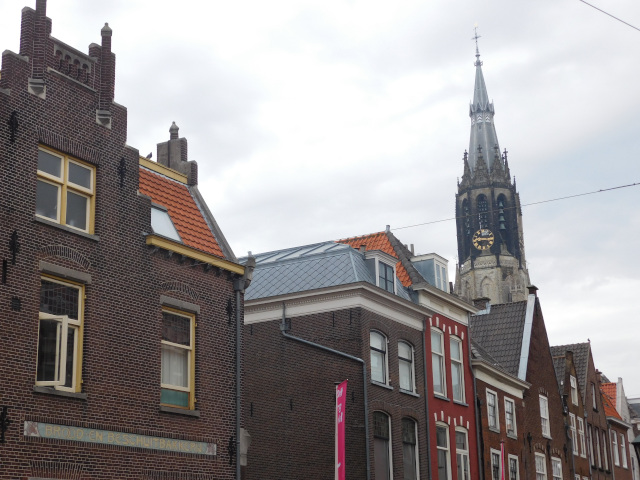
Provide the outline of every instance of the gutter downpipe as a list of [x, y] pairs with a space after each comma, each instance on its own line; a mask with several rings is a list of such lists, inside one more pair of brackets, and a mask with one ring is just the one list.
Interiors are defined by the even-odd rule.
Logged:
[[364, 407], [365, 427], [366, 470], [367, 480], [371, 480], [370, 467], [370, 451], [369, 428], [367, 379], [367, 366], [364, 360], [362, 359], [334, 349], [288, 334], [286, 330], [286, 306], [284, 302], [283, 303], [281, 330], [284, 337], [291, 339], [327, 352], [335, 354], [358, 362], [362, 364], [363, 374]]
[[427, 478], [432, 479], [432, 460], [431, 453], [430, 430], [430, 424], [429, 413], [427, 368], [426, 337], [427, 329], [427, 316], [423, 320], [423, 336], [422, 340], [423, 352], [423, 368], [425, 392], [425, 417], [426, 429], [427, 461], [428, 463]]
[[241, 296], [249, 286], [251, 282], [256, 263], [255, 257], [249, 252], [248, 260], [245, 265], [245, 270], [242, 277], [237, 277], [234, 281], [234, 288], [236, 295], [236, 393], [236, 423], [235, 434], [236, 440], [235, 453], [236, 461], [235, 480], [241, 480], [240, 448], [241, 438], [241, 390], [242, 366], [241, 361], [242, 357], [241, 342], [241, 337], [243, 317], [240, 306], [241, 300]]

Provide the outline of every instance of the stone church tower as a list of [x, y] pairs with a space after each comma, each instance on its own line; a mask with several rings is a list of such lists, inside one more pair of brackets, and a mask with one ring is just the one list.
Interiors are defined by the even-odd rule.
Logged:
[[494, 121], [494, 105], [489, 100], [483, 75], [479, 52], [476, 45], [476, 71], [473, 102], [470, 107], [471, 130], [469, 152], [463, 153], [464, 173], [458, 184], [458, 191], [456, 195], [456, 212], [458, 251], [458, 266], [456, 274], [455, 293], [468, 300], [487, 296], [493, 304], [525, 300], [527, 295], [526, 287], [530, 284], [525, 258], [520, 200], [515, 181], [511, 179], [506, 150], [500, 152]]

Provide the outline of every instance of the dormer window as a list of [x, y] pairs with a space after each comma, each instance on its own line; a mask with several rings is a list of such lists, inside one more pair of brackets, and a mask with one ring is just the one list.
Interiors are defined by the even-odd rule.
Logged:
[[152, 205], [151, 212], [151, 225], [154, 233], [176, 241], [181, 242], [181, 239], [174, 225], [168, 212], [164, 207]]
[[391, 293], [396, 294], [396, 267], [397, 259], [393, 256], [379, 250], [367, 250], [365, 253], [365, 260], [368, 269], [376, 283], [377, 286]]
[[441, 290], [447, 292], [449, 291], [449, 285], [447, 271], [448, 262], [445, 258], [433, 253], [413, 257], [411, 260], [418, 271], [428, 283]]
[[382, 262], [378, 262], [379, 272], [379, 286], [389, 292], [394, 293], [395, 279], [395, 275], [393, 267]]

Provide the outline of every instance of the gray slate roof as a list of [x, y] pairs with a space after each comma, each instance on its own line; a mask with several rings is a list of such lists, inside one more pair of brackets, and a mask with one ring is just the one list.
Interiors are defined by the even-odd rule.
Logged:
[[[581, 343], [555, 346], [550, 347], [552, 357], [557, 357], [564, 356], [566, 351], [571, 351], [573, 354], [573, 359], [576, 371], [577, 379], [583, 402], [586, 400], [585, 393], [588, 363], [590, 352], [590, 342]], [[563, 380], [564, 378], [564, 368], [563, 370]]]
[[527, 305], [527, 301], [521, 301], [511, 303], [491, 305], [490, 312], [471, 316], [470, 327], [472, 339], [484, 349], [498, 363], [503, 366], [505, 370], [513, 376], [518, 377], [518, 373]]
[[[253, 275], [253, 279], [245, 294], [245, 300], [249, 300], [305, 291], [360, 282], [367, 282], [375, 285], [376, 281], [365, 262], [364, 255], [357, 250], [348, 245], [331, 241], [301, 247], [297, 247], [271, 252], [256, 255], [256, 267]], [[410, 301], [408, 292], [396, 277], [396, 290], [399, 296]], [[239, 263], [245, 263], [247, 258], [242, 258]]]
[[564, 391], [563, 387], [563, 383], [565, 376], [566, 358], [564, 354], [561, 356], [557, 356], [552, 353], [553, 357], [553, 362], [559, 389], [561, 393]]
[[508, 375], [517, 379], [517, 376], [513, 375], [505, 368], [486, 350], [478, 343], [471, 337], [471, 354], [473, 359], [480, 360], [492, 366], [496, 369]]

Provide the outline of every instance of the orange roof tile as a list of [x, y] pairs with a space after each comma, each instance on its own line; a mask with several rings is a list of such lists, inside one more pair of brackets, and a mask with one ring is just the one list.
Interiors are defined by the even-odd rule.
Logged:
[[184, 245], [191, 247], [204, 252], [225, 258], [220, 247], [186, 185], [180, 183], [140, 166], [139, 189], [141, 193], [150, 197], [154, 203], [161, 205], [166, 208]]
[[[364, 245], [367, 250], [380, 250], [398, 259], [398, 257], [385, 232], [380, 232], [372, 234], [338, 240], [338, 242], [350, 245], [354, 248], [357, 249]], [[411, 285], [411, 281], [408, 273], [399, 260], [396, 265], [396, 275], [403, 285], [403, 286], [407, 287]]]
[[612, 382], [608, 382], [610, 383], [605, 383], [601, 384], [601, 388], [604, 393], [609, 396], [609, 397], [613, 402], [615, 405], [617, 401], [617, 384]]
[[[617, 419], [622, 420], [622, 418], [617, 411], [614, 405], [614, 402], [610, 396], [606, 393], [604, 388], [601, 388], [602, 395], [605, 414], [608, 417], [613, 417]], [[610, 384], [603, 384], [602, 387], [605, 385], [612, 385]]]

